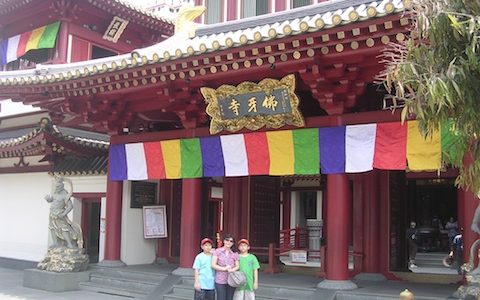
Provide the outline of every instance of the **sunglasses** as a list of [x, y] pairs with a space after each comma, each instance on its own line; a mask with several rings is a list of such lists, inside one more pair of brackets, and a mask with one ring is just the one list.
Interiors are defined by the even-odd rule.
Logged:
[[224, 239], [224, 241], [232, 242], [233, 244], [234, 240], [232, 239]]

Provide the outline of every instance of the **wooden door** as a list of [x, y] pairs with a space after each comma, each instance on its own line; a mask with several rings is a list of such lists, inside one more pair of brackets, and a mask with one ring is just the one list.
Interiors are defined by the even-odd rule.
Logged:
[[251, 221], [250, 230], [250, 243], [256, 247], [268, 247], [269, 242], [279, 244], [280, 216], [280, 177], [262, 176], [252, 176], [250, 184], [250, 217]]
[[406, 230], [408, 227], [409, 214], [406, 189], [406, 177], [404, 171], [391, 171], [389, 176], [390, 192], [389, 190], [390, 202], [390, 270], [395, 271], [403, 271], [407, 270], [408, 249], [406, 243]]
[[84, 247], [86, 252], [89, 256], [91, 263], [97, 263], [99, 259], [99, 246], [100, 224], [100, 219], [101, 203], [100, 198], [83, 198], [82, 201], [82, 218], [81, 225], [83, 234], [84, 242]]
[[182, 197], [182, 180], [173, 180], [172, 187], [172, 194], [170, 206], [171, 210], [170, 221], [169, 223], [170, 227], [169, 231], [170, 247], [170, 257], [175, 259], [180, 257], [180, 233], [181, 219]]

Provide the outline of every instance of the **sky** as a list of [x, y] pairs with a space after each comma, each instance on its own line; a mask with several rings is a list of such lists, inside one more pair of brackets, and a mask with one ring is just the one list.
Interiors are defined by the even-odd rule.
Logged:
[[10, 100], [3, 100], [1, 101], [0, 102], [0, 117], [8, 116], [13, 115], [36, 111], [40, 110], [39, 108], [30, 106], [24, 105], [20, 102], [13, 102]]

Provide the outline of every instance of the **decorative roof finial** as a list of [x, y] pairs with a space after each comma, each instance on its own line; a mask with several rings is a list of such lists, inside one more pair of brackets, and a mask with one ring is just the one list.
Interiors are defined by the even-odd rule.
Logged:
[[196, 25], [194, 22], [195, 19], [200, 16], [205, 12], [205, 6], [193, 6], [195, 7], [187, 6], [183, 6], [180, 10], [177, 16], [175, 24], [175, 35], [180, 35], [178, 34], [185, 35], [187, 38], [191, 38], [195, 37]]

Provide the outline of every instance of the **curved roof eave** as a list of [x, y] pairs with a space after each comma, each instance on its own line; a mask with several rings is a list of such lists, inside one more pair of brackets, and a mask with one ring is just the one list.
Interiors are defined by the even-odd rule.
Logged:
[[[195, 38], [185, 38], [181, 35], [175, 35], [157, 44], [144, 48], [135, 50], [131, 53], [99, 59], [59, 65], [37, 65], [35, 69], [15, 71], [0, 72], [0, 86], [31, 85], [50, 83], [70, 80], [102, 73], [109, 73], [124, 69], [133, 68], [140, 65], [161, 63], [187, 57], [196, 56], [221, 50], [243, 46], [309, 32], [315, 32], [335, 27], [402, 12], [409, 4], [411, 0], [384, 0], [379, 2], [360, 0], [353, 1], [356, 6], [349, 6], [353, 2], [349, 0], [338, 0], [309, 6], [309, 9], [302, 8], [283, 13], [278, 17], [274, 17], [273, 14], [224, 23], [220, 25], [209, 25], [198, 28]], [[236, 30], [225, 32], [231, 26], [235, 26]], [[270, 20], [274, 23], [265, 24], [265, 20]]]

